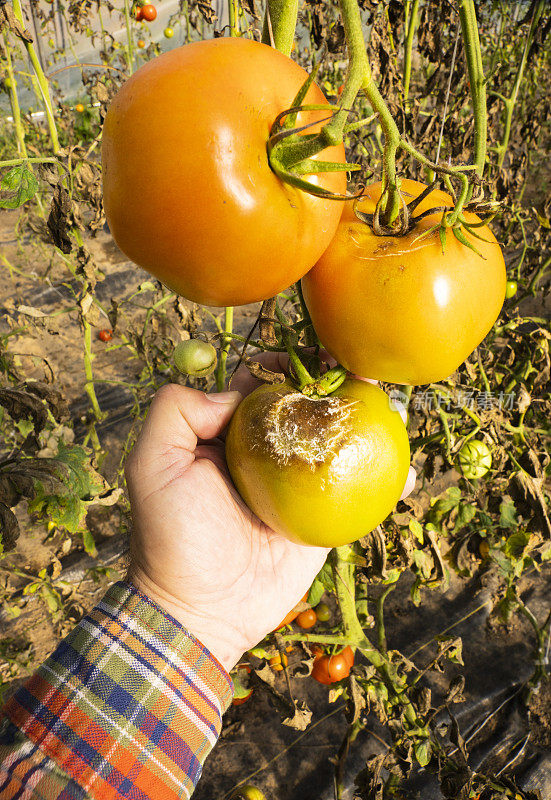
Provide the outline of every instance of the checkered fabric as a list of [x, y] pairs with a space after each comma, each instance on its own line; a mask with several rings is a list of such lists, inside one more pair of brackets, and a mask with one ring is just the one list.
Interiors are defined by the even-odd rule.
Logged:
[[127, 583], [120, 582], [111, 587], [100, 603], [84, 618], [39, 669], [5, 705], [0, 730], [0, 797], [4, 800], [28, 798], [35, 800], [122, 800], [168, 800], [191, 797], [204, 762], [220, 733], [222, 715], [231, 702], [233, 688], [229, 676], [208, 650], [167, 613]]

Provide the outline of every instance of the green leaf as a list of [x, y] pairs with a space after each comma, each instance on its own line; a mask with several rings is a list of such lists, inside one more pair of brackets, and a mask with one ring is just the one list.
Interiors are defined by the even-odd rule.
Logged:
[[94, 537], [87, 527], [83, 532], [83, 544], [86, 552], [91, 556], [95, 558], [97, 555], [97, 549], [95, 544]]
[[518, 526], [518, 520], [516, 516], [516, 509], [514, 501], [511, 498], [507, 497], [500, 503], [500, 516], [499, 525], [503, 528], [516, 529]]
[[413, 555], [413, 560], [422, 578], [429, 579], [433, 568], [433, 562], [431, 556], [427, 553], [421, 550], [414, 550]]
[[507, 540], [504, 549], [505, 554], [509, 556], [513, 560], [517, 560], [521, 558], [525, 555], [525, 551], [529, 544], [530, 540], [530, 534], [524, 531], [519, 531], [509, 536]]
[[310, 588], [308, 595], [308, 603], [312, 606], [317, 606], [321, 599], [324, 593], [325, 589], [323, 584], [320, 579], [316, 577]]
[[393, 568], [386, 571], [386, 577], [380, 582], [384, 585], [389, 585], [394, 583], [398, 581], [402, 572], [399, 568]]
[[455, 523], [455, 530], [457, 531], [466, 526], [473, 519], [476, 514], [477, 510], [476, 506], [468, 503], [460, 503], [458, 507], [458, 512], [457, 517]]
[[322, 584], [326, 592], [335, 592], [335, 587], [333, 582], [332, 571], [331, 567], [327, 562], [322, 568], [318, 574], [317, 578]]
[[410, 593], [412, 601], [415, 606], [419, 606], [421, 601], [420, 580], [417, 578], [414, 582], [411, 588]]
[[411, 519], [408, 526], [410, 530], [414, 537], [418, 540], [421, 545], [424, 544], [424, 538], [423, 529], [420, 523], [416, 519]]
[[416, 743], [414, 749], [415, 757], [420, 766], [423, 767], [427, 766], [430, 761], [432, 753], [431, 745], [429, 739]]
[[14, 209], [19, 207], [32, 198], [38, 189], [38, 182], [27, 162], [24, 162], [12, 168], [8, 173], [6, 173], [3, 177], [0, 183], [0, 191], [11, 193], [12, 197], [0, 197], [0, 208], [10, 209]]

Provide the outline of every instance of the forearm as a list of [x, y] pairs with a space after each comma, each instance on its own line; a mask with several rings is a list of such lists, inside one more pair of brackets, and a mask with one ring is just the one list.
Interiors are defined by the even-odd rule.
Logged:
[[221, 717], [231, 700], [231, 682], [228, 675], [204, 647], [165, 612], [128, 584], [120, 583], [111, 588], [100, 603], [84, 618], [35, 674], [16, 693], [4, 709], [4, 715], [23, 733], [25, 741], [4, 723], [4, 742], [0, 737], [0, 792], [8, 799], [26, 779], [30, 788], [42, 779], [40, 769], [56, 772], [48, 794], [43, 791], [35, 796], [51, 799], [61, 797], [61, 776], [65, 775], [76, 791], [69, 797], [118, 798], [134, 796], [163, 799], [190, 796], [198, 780], [204, 761], [217, 739], [221, 726]]

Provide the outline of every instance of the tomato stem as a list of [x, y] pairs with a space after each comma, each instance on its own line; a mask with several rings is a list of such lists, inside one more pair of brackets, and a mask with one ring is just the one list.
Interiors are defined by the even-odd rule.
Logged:
[[290, 56], [293, 45], [297, 20], [298, 10], [298, 0], [268, 0], [266, 4], [266, 10], [263, 27], [262, 42], [274, 47], [285, 55]]
[[407, 104], [411, 74], [413, 40], [418, 21], [418, 14], [419, 0], [413, 0], [412, 4], [410, 0], [406, 0], [405, 11], [405, 21], [406, 37], [404, 47], [403, 85], [403, 102]]
[[221, 344], [220, 355], [216, 369], [216, 383], [217, 391], [222, 392], [225, 387], [227, 371], [227, 359], [231, 343], [233, 326], [234, 308], [230, 306], [225, 308], [225, 315], [224, 328], [221, 334]]

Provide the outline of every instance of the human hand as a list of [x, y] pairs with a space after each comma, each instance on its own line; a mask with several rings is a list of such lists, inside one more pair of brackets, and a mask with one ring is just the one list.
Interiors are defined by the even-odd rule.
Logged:
[[[328, 549], [296, 544], [274, 532], [257, 519], [240, 498], [231, 481], [224, 458], [224, 445], [220, 437], [242, 398], [260, 384], [243, 368], [232, 382], [232, 389], [241, 390], [210, 395], [179, 385], [166, 385], [156, 394], [137, 443], [126, 464], [126, 475], [134, 522], [131, 544], [131, 561], [129, 577], [136, 587], [166, 610], [205, 645], [228, 671], [235, 665], [244, 651], [251, 648], [273, 629], [306, 592], [327, 557]], [[261, 359], [272, 369], [282, 369], [286, 365], [275, 357]]]

